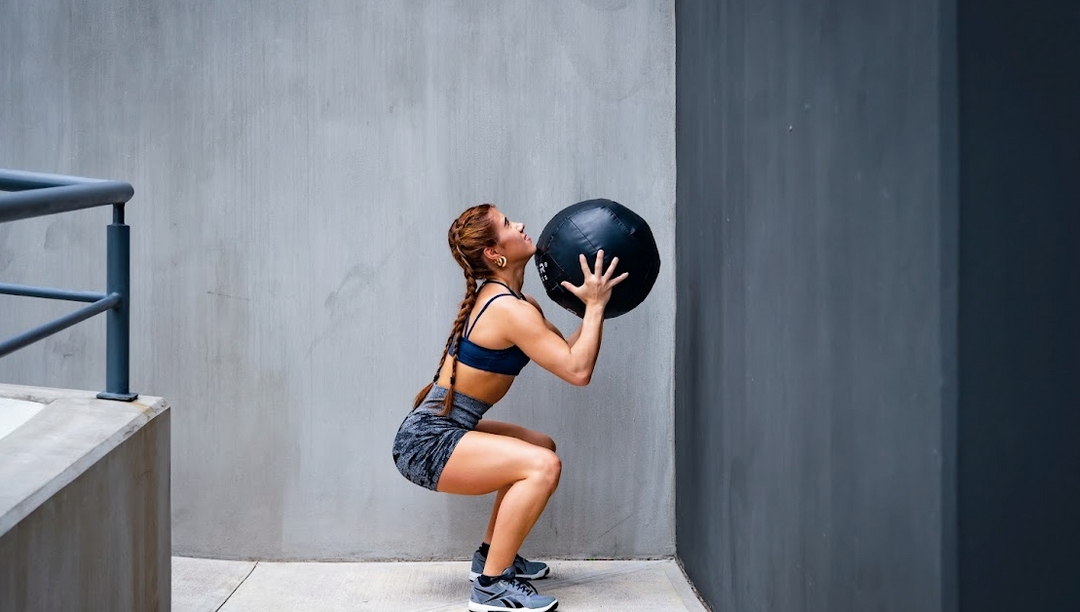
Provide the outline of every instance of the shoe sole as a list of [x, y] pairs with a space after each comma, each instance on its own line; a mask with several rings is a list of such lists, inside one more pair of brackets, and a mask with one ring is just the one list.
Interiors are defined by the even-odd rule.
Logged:
[[[516, 577], [529, 580], [536, 580], [545, 578], [550, 572], [550, 567], [546, 567], [540, 572], [532, 575], [518, 574]], [[469, 577], [469, 581], [475, 581], [481, 573], [470, 571]]]
[[491, 606], [470, 601], [468, 608], [469, 612], [518, 612], [522, 610], [528, 610], [532, 612], [549, 612], [555, 610], [559, 604], [557, 600], [545, 607], [528, 609], [522, 608], [509, 608], [501, 606]]

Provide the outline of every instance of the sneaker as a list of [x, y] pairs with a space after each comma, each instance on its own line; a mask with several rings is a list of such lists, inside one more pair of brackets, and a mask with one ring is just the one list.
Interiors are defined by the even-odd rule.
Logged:
[[[519, 555], [516, 555], [514, 560], [513, 565], [517, 578], [521, 579], [532, 580], [541, 579], [545, 577], [550, 573], [550, 569], [548, 565], [542, 562], [530, 561], [525, 559]], [[474, 552], [472, 559], [469, 581], [473, 581], [482, 573], [486, 563], [486, 556], [478, 550]]]
[[468, 610], [472, 612], [516, 612], [520, 610], [531, 610], [539, 612], [546, 612], [557, 609], [558, 601], [553, 597], [539, 595], [534, 587], [528, 582], [515, 576], [514, 570], [511, 566], [488, 586], [482, 586], [479, 579], [473, 583]]

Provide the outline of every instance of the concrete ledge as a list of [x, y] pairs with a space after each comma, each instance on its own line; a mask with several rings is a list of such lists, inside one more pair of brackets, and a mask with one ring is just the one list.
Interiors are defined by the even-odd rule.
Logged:
[[0, 397], [0, 439], [2, 439], [38, 413], [45, 406], [41, 403]]
[[42, 388], [0, 384], [0, 411], [5, 399], [43, 404], [40, 411], [0, 440], [0, 537], [20, 521], [153, 419], [169, 409], [163, 399], [154, 397], [139, 397], [137, 401], [129, 403], [95, 399], [97, 392]]
[[170, 470], [170, 427], [168, 407], [160, 398], [146, 397], [135, 403], [98, 400], [93, 392], [0, 385], [0, 411], [11, 399], [42, 404], [39, 411], [0, 440], [0, 610], [169, 610], [171, 577]]

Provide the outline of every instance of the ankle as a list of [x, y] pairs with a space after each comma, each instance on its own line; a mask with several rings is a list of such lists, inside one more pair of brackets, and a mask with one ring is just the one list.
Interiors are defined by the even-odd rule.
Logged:
[[483, 556], [487, 557], [490, 547], [490, 543], [484, 542], [478, 547], [478, 552]]

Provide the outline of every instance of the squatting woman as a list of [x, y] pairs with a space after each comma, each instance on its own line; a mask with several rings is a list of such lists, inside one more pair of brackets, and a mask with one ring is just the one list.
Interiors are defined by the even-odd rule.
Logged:
[[580, 386], [589, 384], [601, 343], [604, 310], [613, 290], [627, 275], [612, 276], [619, 260], [615, 257], [604, 271], [602, 250], [592, 263], [579, 256], [585, 281], [578, 287], [564, 281], [563, 286], [586, 304], [581, 326], [567, 338], [545, 318], [537, 301], [522, 292], [525, 266], [536, 250], [522, 223], [512, 222], [493, 205], [483, 204], [466, 210], [449, 228], [448, 241], [454, 258], [464, 271], [466, 292], [432, 383], [419, 392], [412, 410], [400, 426], [393, 445], [394, 460], [401, 474], [416, 484], [440, 492], [469, 495], [497, 493], [484, 540], [474, 555], [470, 576], [474, 581], [468, 610], [475, 612], [534, 610], [546, 612], [558, 606], [555, 598], [539, 595], [529, 580], [545, 577], [549, 572], [547, 564], [523, 559], [517, 552], [558, 485], [562, 466], [550, 436], [516, 425], [483, 418], [488, 410], [506, 394], [518, 374], [530, 360], [569, 383]]

